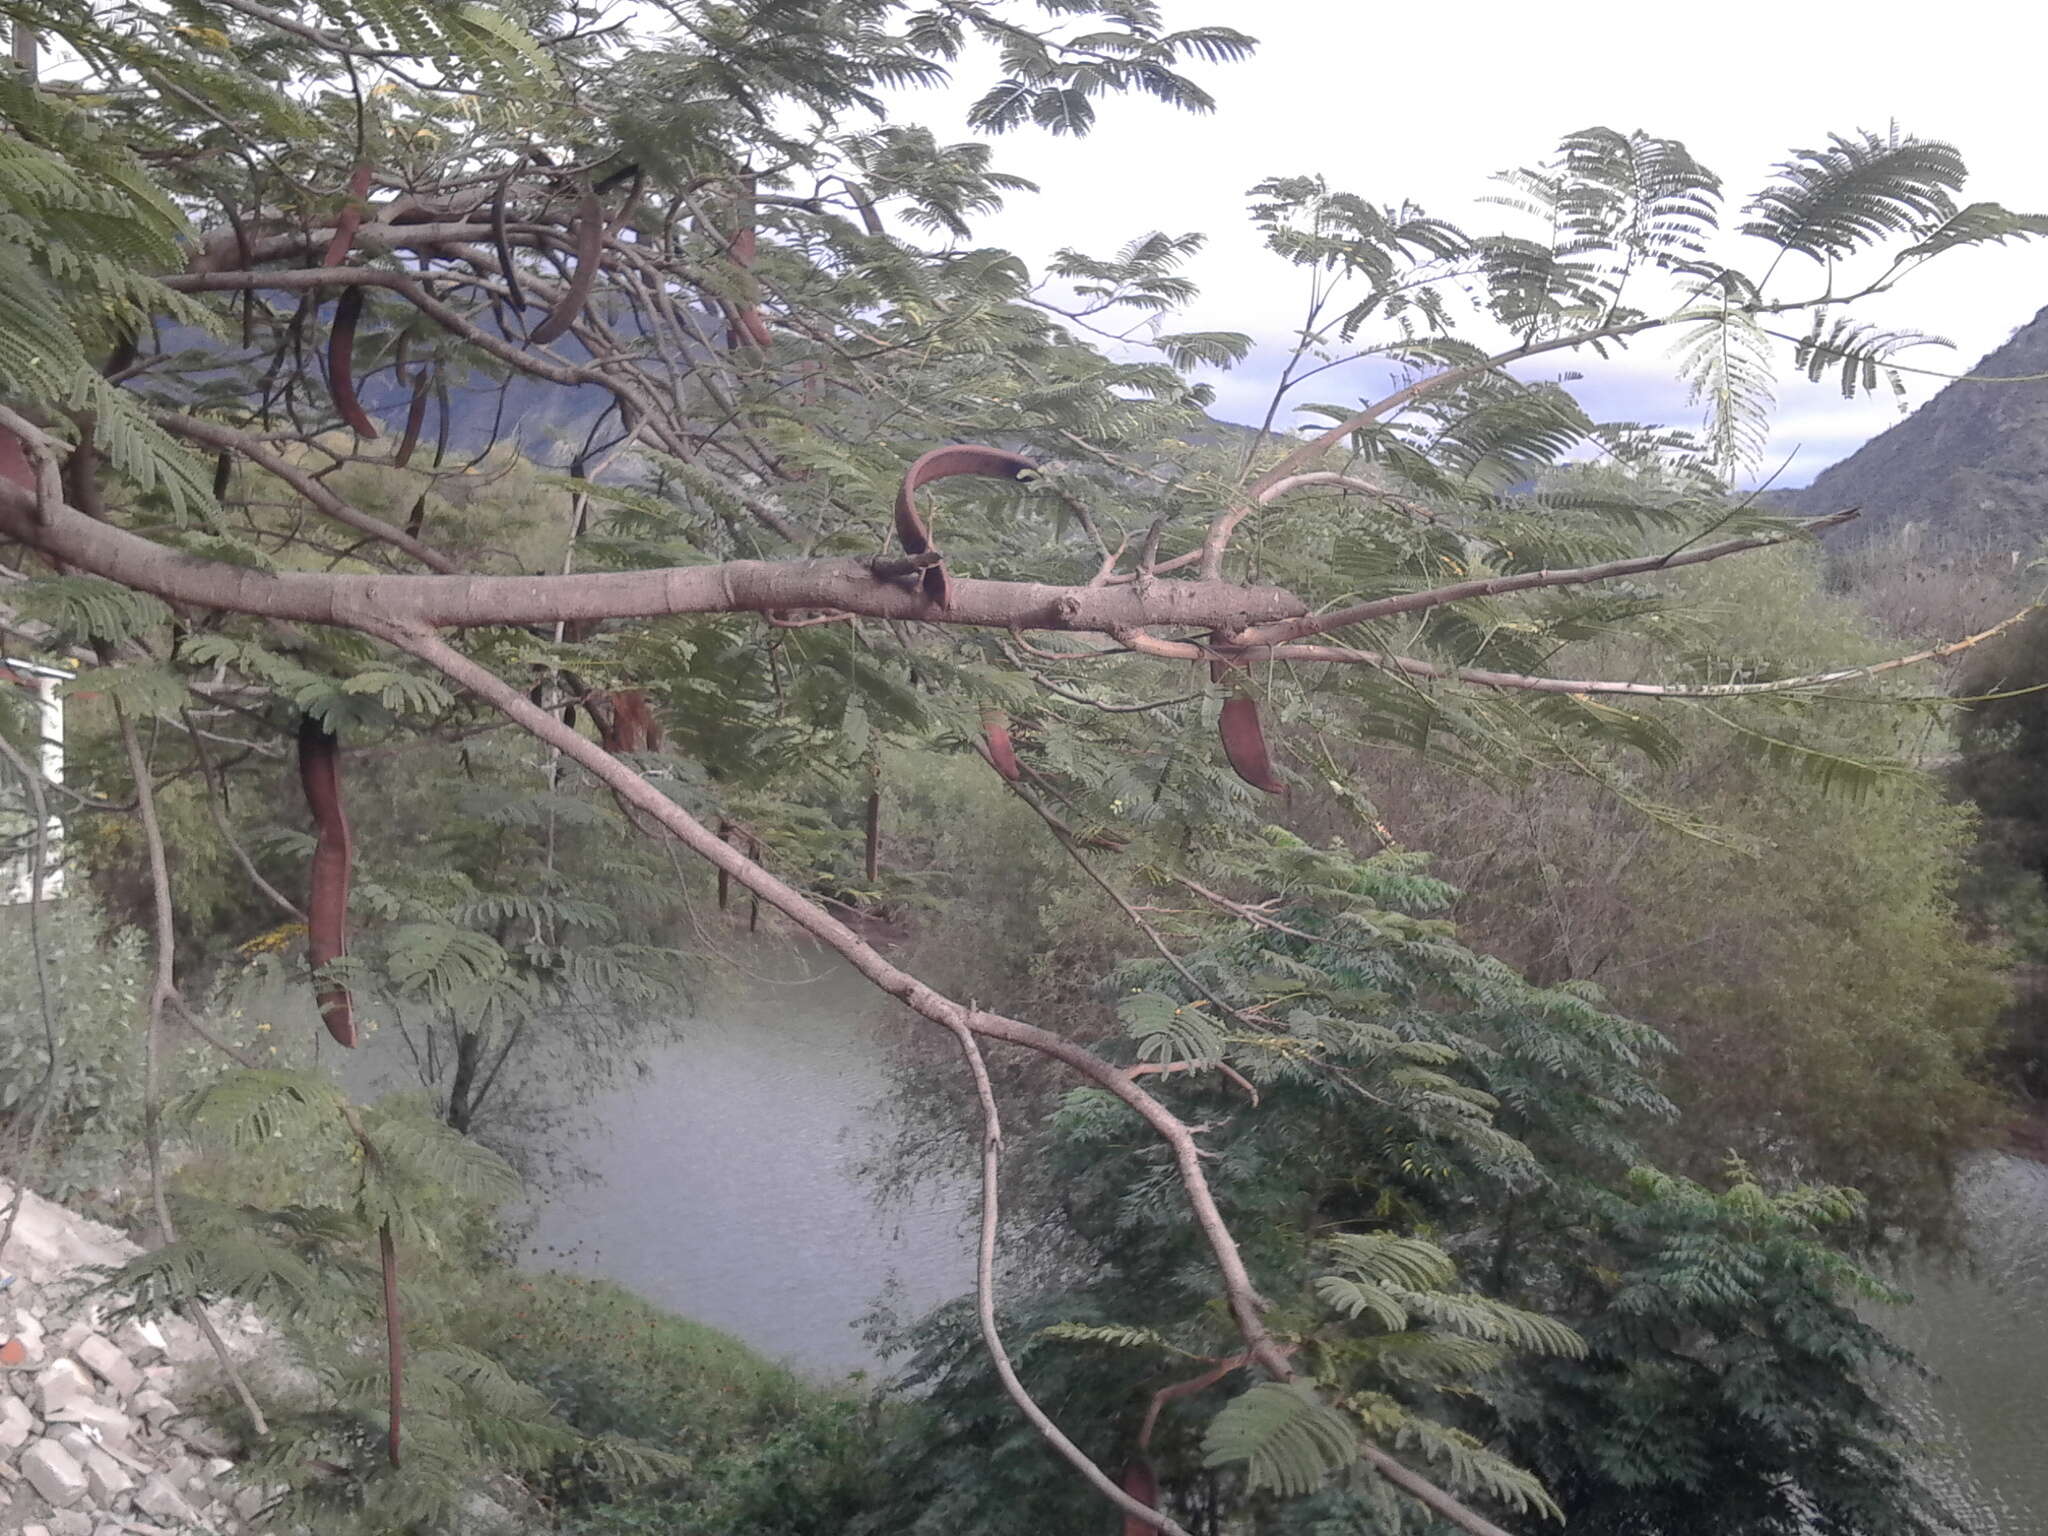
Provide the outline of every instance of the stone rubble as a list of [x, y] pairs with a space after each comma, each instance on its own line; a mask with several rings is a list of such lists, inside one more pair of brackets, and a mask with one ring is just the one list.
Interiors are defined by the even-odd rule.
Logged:
[[[95, 1267], [121, 1264], [139, 1251], [120, 1234], [32, 1194], [25, 1195], [12, 1237], [0, 1258], [0, 1352], [0, 1384], [0, 1536], [240, 1536], [263, 1529], [265, 1492], [235, 1481], [232, 1440], [179, 1405], [218, 1368], [197, 1329], [184, 1320], [107, 1322], [101, 1299], [88, 1297]], [[270, 1330], [259, 1316], [223, 1308], [218, 1322], [244, 1360], [265, 1348]], [[0, 1183], [0, 1212], [13, 1193]]]

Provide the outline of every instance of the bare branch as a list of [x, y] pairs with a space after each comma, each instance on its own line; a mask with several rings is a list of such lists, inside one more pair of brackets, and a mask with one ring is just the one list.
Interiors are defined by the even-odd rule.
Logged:
[[981, 1175], [982, 1205], [977, 1257], [977, 1318], [985, 1347], [1003, 1388], [1020, 1413], [1052, 1448], [1081, 1474], [1082, 1478], [1131, 1518], [1171, 1536], [1189, 1536], [1171, 1517], [1133, 1497], [1112, 1479], [1068, 1437], [1034, 1400], [1017, 1375], [997, 1326], [994, 1292], [994, 1262], [999, 1222], [998, 1183], [1001, 1136], [999, 1113], [990, 1078], [974, 1033], [963, 1025], [952, 1028], [974, 1080], [983, 1115]]
[[320, 481], [268, 447], [262, 440], [219, 423], [170, 412], [158, 413], [155, 419], [173, 434], [230, 452], [251, 462], [283, 481], [328, 518], [398, 549], [432, 570], [450, 575], [461, 575], [462, 567], [399, 528], [359, 510]]
[[1586, 567], [1524, 572], [1478, 579], [1439, 588], [1365, 602], [1327, 613], [1262, 627], [1233, 638], [1237, 641], [1277, 645], [1378, 619], [1417, 612], [1457, 602], [1524, 591], [1599, 583], [1627, 576], [1685, 567], [1811, 537], [1856, 518], [1859, 509], [1852, 508], [1805, 521], [1795, 531], [1736, 538], [1678, 553], [1622, 559]]

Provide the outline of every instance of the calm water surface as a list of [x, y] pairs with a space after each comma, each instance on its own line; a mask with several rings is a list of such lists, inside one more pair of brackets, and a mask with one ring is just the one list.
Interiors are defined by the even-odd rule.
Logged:
[[1903, 1380], [1894, 1385], [1904, 1415], [1931, 1457], [1933, 1482], [1948, 1494], [1977, 1536], [2038, 1536], [2048, 1529], [2048, 1448], [2044, 1448], [2043, 1410], [2048, 1407], [2048, 1166], [2015, 1157], [1991, 1156], [1972, 1167], [1962, 1188], [1971, 1252], [1970, 1264], [1923, 1268], [1902, 1278], [1915, 1302], [1874, 1318], [1933, 1373], [1931, 1381]]
[[883, 1127], [881, 1100], [889, 1086], [872, 1033], [878, 998], [871, 984], [848, 969], [803, 954], [790, 956], [785, 973], [813, 980], [745, 984], [700, 1009], [681, 1042], [652, 1054], [647, 1074], [591, 1101], [589, 1128], [571, 1153], [595, 1177], [540, 1210], [530, 1240], [530, 1262], [606, 1275], [670, 1309], [729, 1331], [757, 1348], [814, 1375], [833, 1375], [877, 1364], [855, 1321], [883, 1297], [909, 1318], [973, 1286], [972, 1256], [963, 1218], [976, 1197], [964, 1173], [960, 1184], [881, 1210], [855, 1168]]
[[[855, 1323], [881, 1298], [908, 1317], [971, 1288], [972, 1171], [915, 1204], [881, 1210], [855, 1167], [883, 1131], [887, 1084], [873, 1036], [877, 994], [855, 973], [810, 951], [784, 951], [779, 963], [764, 944], [755, 963], [782, 966], [783, 980], [749, 981], [707, 998], [676, 1043], [653, 1052], [647, 1073], [593, 1099], [572, 1156], [594, 1175], [536, 1213], [530, 1263], [606, 1275], [673, 1310], [722, 1328], [813, 1376], [832, 1376], [877, 1365]], [[1902, 1376], [1891, 1385], [1937, 1483], [1981, 1536], [2039, 1536], [2048, 1530], [2048, 1456], [2040, 1422], [2048, 1397], [2048, 1166], [1997, 1155], [1976, 1164], [1962, 1187], [1973, 1258], [1966, 1264], [1920, 1267], [1899, 1278], [1916, 1300], [1872, 1317], [1928, 1366], [1931, 1379]]]

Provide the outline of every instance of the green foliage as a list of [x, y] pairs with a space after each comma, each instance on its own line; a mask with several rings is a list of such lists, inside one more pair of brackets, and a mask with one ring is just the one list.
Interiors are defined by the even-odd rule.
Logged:
[[[1179, 561], [1293, 444], [1283, 414], [1344, 425], [1347, 475], [1304, 479], [1248, 517], [1223, 574], [1284, 586], [1319, 615], [1395, 600], [1323, 637], [1344, 667], [1258, 666], [1185, 693], [1135, 650], [822, 613], [466, 627], [468, 654], [579, 730], [615, 738], [622, 696], [642, 695], [668, 733], [629, 754], [651, 783], [799, 888], [861, 917], [977, 913], [1015, 952], [954, 942], [937, 969], [1022, 1000], [1139, 1066], [1203, 1133], [1222, 1202], [1304, 1383], [1233, 1380], [1173, 1409], [1160, 1451], [1185, 1509], [1284, 1529], [1382, 1516], [1356, 1438], [1413, 1452], [1460, 1492], [1507, 1509], [1611, 1518], [1701, 1502], [1707, 1529], [1763, 1529], [1799, 1500], [1844, 1529], [1928, 1530], [1854, 1370], [1879, 1352], [1848, 1321], [1845, 1201], [1624, 1174], [1660, 1139], [1676, 1095], [1768, 1165], [1876, 1172], [1888, 1216], [1982, 1117], [1968, 1057], [1993, 984], [1947, 910], [1962, 818], [1909, 769], [1916, 745], [1763, 693], [1696, 710], [1596, 695], [1584, 678], [1656, 674], [1693, 689], [1784, 683], [1814, 649], [1874, 659], [1859, 641], [1791, 633], [1810, 581], [1731, 617], [1757, 590], [1669, 577], [1502, 596], [1536, 571], [1798, 532], [1730, 487], [1763, 453], [1779, 361], [1867, 392], [1920, 335], [1839, 314], [1949, 249], [2048, 233], [2041, 217], [1965, 203], [1957, 152], [1892, 131], [1797, 154], [1743, 210], [1771, 263], [1758, 277], [1719, 262], [1721, 181], [1676, 140], [1589, 127], [1505, 182], [1510, 228], [1469, 229], [1305, 176], [1260, 182], [1252, 218], [1313, 301], [1262, 429], [1220, 430], [1196, 371], [1245, 357], [1243, 335], [1175, 329], [1199, 235], [1152, 233], [1032, 272], [973, 230], [1023, 184], [989, 153], [886, 118], [887, 95], [992, 53], [971, 126], [1083, 134], [1112, 94], [1211, 108], [1190, 68], [1243, 57], [1251, 40], [1222, 26], [1172, 30], [1150, 0], [744, 0], [637, 12], [614, 27], [551, 5], [321, 0], [287, 14], [45, 0], [6, 9], [66, 64], [61, 85], [19, 72], [0, 91], [0, 392], [63, 445], [106, 522], [216, 571], [403, 575], [430, 559], [472, 573], [625, 572], [882, 549], [903, 470], [934, 442], [1001, 441], [1042, 467], [1027, 485], [947, 485], [925, 507], [957, 573], [1058, 587], [1104, 582], [1139, 549]], [[1100, 1516], [991, 1394], [956, 1311], [921, 1331], [911, 1374], [931, 1401], [896, 1418], [803, 1401], [613, 1293], [542, 1285], [507, 1338], [474, 1271], [511, 1175], [468, 1131], [509, 1147], [521, 1093], [566, 1060], [585, 1089], [620, 1070], [680, 1012], [691, 949], [719, 947], [710, 883], [572, 765], [349, 624], [254, 622], [37, 571], [18, 603], [48, 643], [109, 648], [74, 690], [76, 775], [96, 814], [70, 841], [124, 919], [153, 898], [138, 856], [108, 705], [145, 719], [185, 963], [275, 984], [295, 935], [243, 877], [300, 890], [309, 841], [287, 766], [301, 716], [343, 736], [357, 839], [347, 975], [366, 1023], [404, 1032], [428, 1098], [358, 1110], [286, 1048], [273, 1069], [202, 1083], [176, 1122], [197, 1151], [178, 1199], [182, 1234], [123, 1277], [142, 1309], [227, 1297], [282, 1308], [304, 1383], [255, 1469], [291, 1488], [288, 1521], [389, 1530], [446, 1520], [467, 1481], [510, 1471], [602, 1528], [925, 1531], [1069, 1529]], [[1092, 1444], [1127, 1450], [1136, 1359], [1178, 1372], [1234, 1352], [1168, 1162], [1116, 1100], [1010, 1069], [1051, 1169], [1035, 1213], [1080, 1268], [1017, 1306], [1026, 1368], [1050, 1375]], [[1398, 848], [1361, 859], [1353, 840], [1396, 841], [1357, 767], [1377, 744], [1425, 754], [1510, 799], [1572, 784], [1564, 812], [1517, 820], [1470, 899]], [[1522, 969], [1460, 944], [1448, 916], [1493, 902], [1549, 912], [1606, 878], [1640, 903], [1631, 1002], [1687, 1044], [1739, 1036], [1750, 1049], [1657, 1076], [1666, 1036], [1607, 1010], [1580, 924]], [[353, 357], [373, 407], [436, 400], [441, 442], [389, 460], [313, 361], [345, 316], [228, 268], [309, 261], [368, 172], [379, 208]], [[1595, 420], [1568, 386], [1507, 365], [1555, 351], [1600, 358], [1667, 327], [1704, 433]], [[380, 1469], [371, 1245], [399, 1235], [414, 1318], [416, 1459]], [[607, 230], [589, 302], [606, 354], [520, 355], [514, 340], [563, 286], [563, 208], [601, 195]], [[1256, 699], [1293, 804], [1287, 828], [1214, 747], [1224, 697]], [[244, 451], [206, 470], [172, 432], [183, 415], [255, 429], [322, 493], [305, 505]], [[518, 238], [405, 248], [398, 187], [436, 219], [519, 205]], [[1705, 912], [1745, 918], [1709, 975], [1664, 965]], [[1647, 1465], [1581, 1430], [1630, 1411], [1677, 1428]], [[1005, 716], [1030, 773], [1014, 793], [977, 760], [984, 710]], [[683, 1458], [716, 1471], [605, 1515], [594, 1506]], [[117, 1049], [63, 1087], [67, 1146]], [[1404, 396], [1363, 412], [1337, 368], [1351, 363]], [[1695, 1390], [1676, 1336], [1723, 1361], [1723, 1391]], [[714, 1390], [746, 1406], [691, 1433], [673, 1427]], [[479, 446], [448, 397], [496, 400]], [[1120, 924], [1136, 908], [1161, 954], [1132, 959]], [[1598, 449], [1620, 468], [1566, 480], [1557, 467]], [[639, 1326], [644, 1352], [621, 1358], [594, 1335]], [[1752, 892], [1766, 855], [1801, 875]], [[1096, 346], [1137, 326], [1149, 353]]]
[[[109, 931], [90, 904], [74, 898], [46, 903], [38, 923], [42, 958], [47, 968], [51, 1025], [55, 1033], [55, 1056], [51, 1056], [26, 905], [0, 906], [0, 1125], [9, 1146], [22, 1146], [39, 1116], [44, 1126], [37, 1184], [53, 1198], [75, 1200], [97, 1191], [116, 1210], [128, 1205], [120, 1189], [132, 1174], [132, 1153], [141, 1136], [144, 1038], [141, 1028], [147, 972], [142, 935], [133, 930]], [[202, 1081], [214, 1067], [195, 1046], [170, 1052], [166, 1074], [174, 1085]]]
[[[562, 1419], [547, 1390], [466, 1340], [481, 1280], [495, 1272], [481, 1261], [495, 1207], [518, 1193], [518, 1181], [496, 1156], [404, 1100], [357, 1110], [327, 1078], [302, 1070], [231, 1072], [186, 1098], [172, 1118], [202, 1155], [181, 1172], [172, 1207], [180, 1233], [105, 1277], [123, 1315], [152, 1316], [200, 1303], [237, 1302], [261, 1309], [282, 1337], [270, 1374], [269, 1436], [252, 1444], [242, 1463], [244, 1477], [285, 1491], [274, 1515], [319, 1532], [406, 1528], [447, 1523], [479, 1477], [508, 1474], [538, 1482], [567, 1472], [617, 1488], [674, 1473], [673, 1455], [625, 1436], [581, 1429]], [[406, 1344], [402, 1467], [385, 1460], [387, 1369], [382, 1340], [380, 1239], [396, 1242]]]
[[1217, 1467], [1246, 1462], [1247, 1487], [1254, 1492], [1267, 1488], [1284, 1495], [1302, 1495], [1318, 1489], [1327, 1475], [1349, 1466], [1357, 1456], [1356, 1431], [1348, 1419], [1322, 1400], [1309, 1385], [1266, 1382], [1255, 1385], [1224, 1408], [1211, 1423], [1204, 1445], [1206, 1466]]
[[[1240, 1370], [1167, 1408], [1151, 1448], [1174, 1511], [1309, 1531], [1317, 1520], [1378, 1518], [1383, 1494], [1354, 1459], [1361, 1436], [1407, 1454], [1464, 1498], [1615, 1532], [1679, 1520], [1698, 1532], [1785, 1529], [1801, 1510], [1857, 1531], [1923, 1534], [1945, 1528], [1896, 1448], [1894, 1426], [1862, 1374], [1892, 1355], [1856, 1306], [1885, 1294], [1837, 1246], [1862, 1217], [1856, 1198], [1833, 1188], [1768, 1191], [1742, 1166], [1719, 1191], [1643, 1166], [1640, 1137], [1670, 1111], [1647, 1074], [1663, 1047], [1657, 1035], [1605, 1012], [1585, 986], [1542, 988], [1462, 947], [1438, 914], [1457, 897], [1410, 854], [1361, 859], [1272, 830], [1211, 849], [1218, 880], [1260, 919], [1183, 915], [1181, 962], [1237, 1020], [1221, 1056], [1258, 1090], [1255, 1102], [1216, 1072], [1179, 1073], [1158, 1090], [1203, 1133], [1212, 1184], [1301, 1380], [1288, 1386]], [[1004, 1311], [1021, 1372], [1082, 1445], [1109, 1465], [1123, 1458], [1150, 1393], [1233, 1357], [1236, 1343], [1208, 1297], [1207, 1258], [1187, 1228], [1162, 1160], [1114, 1099], [1078, 1090], [1025, 1146], [1011, 1130], [1009, 1165], [1048, 1160], [1030, 1222], [1056, 1231], [1057, 1270]], [[1003, 1446], [992, 1380], [973, 1352], [966, 1317], [950, 1310], [914, 1329], [908, 1383], [941, 1416], [930, 1445], [908, 1456], [905, 1482], [942, 1483], [964, 1457], [982, 1457], [984, 1489], [949, 1519], [989, 1533], [1054, 1528], [1083, 1516], [1065, 1488], [1045, 1486], [1043, 1453]], [[1139, 959], [1122, 973], [1154, 996], [1194, 1001], [1165, 965]]]

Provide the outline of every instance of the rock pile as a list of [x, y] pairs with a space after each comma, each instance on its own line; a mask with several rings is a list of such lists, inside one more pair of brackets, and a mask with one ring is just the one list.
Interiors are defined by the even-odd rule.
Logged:
[[[110, 1325], [100, 1303], [86, 1298], [93, 1266], [120, 1264], [140, 1251], [120, 1234], [27, 1193], [12, 1236], [0, 1258], [0, 1536], [173, 1536], [186, 1532], [231, 1532], [259, 1527], [264, 1494], [232, 1481], [231, 1441], [179, 1406], [180, 1384], [189, 1389], [214, 1368], [210, 1351], [194, 1327], [180, 1319]], [[268, 1331], [258, 1318], [220, 1319], [247, 1349]], [[0, 1211], [13, 1192], [0, 1184]]]

